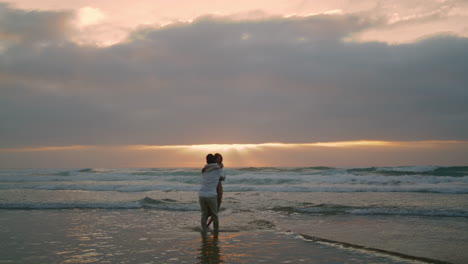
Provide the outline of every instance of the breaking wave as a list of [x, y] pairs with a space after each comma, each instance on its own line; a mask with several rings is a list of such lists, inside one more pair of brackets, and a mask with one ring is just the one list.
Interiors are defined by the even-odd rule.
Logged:
[[[282, 192], [393, 192], [468, 193], [468, 166], [449, 167], [427, 166], [407, 166], [405, 167], [376, 167], [354, 168], [314, 167], [286, 168], [253, 168], [226, 168], [227, 179], [224, 186], [227, 192], [261, 191]], [[201, 177], [200, 168], [193, 168], [111, 169], [98, 169], [86, 168], [69, 170], [53, 169], [0, 170], [0, 189], [76, 190], [99, 191], [136, 192], [153, 191], [198, 191]]]
[[32, 209], [142, 209], [144, 208], [160, 210], [179, 211], [199, 211], [199, 204], [180, 203], [175, 200], [167, 199], [158, 200], [146, 197], [138, 201], [118, 202], [51, 202], [35, 203], [31, 202], [27, 203], [0, 203], [0, 209], [15, 209], [19, 210]]
[[459, 210], [426, 208], [394, 207], [377, 207], [379, 206], [367, 207], [349, 206], [329, 204], [318, 204], [320, 205], [315, 205], [303, 207], [274, 207], [270, 210], [291, 214], [295, 213], [300, 214], [323, 215], [389, 215], [412, 216], [448, 217], [468, 217], [468, 210]]

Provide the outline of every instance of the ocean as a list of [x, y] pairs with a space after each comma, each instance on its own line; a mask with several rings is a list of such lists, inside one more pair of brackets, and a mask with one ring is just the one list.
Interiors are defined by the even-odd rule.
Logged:
[[220, 236], [200, 237], [199, 224], [200, 217], [197, 193], [200, 184], [201, 168], [148, 168], [114, 169], [81, 168], [71, 169], [0, 169], [0, 220], [2, 237], [0, 247], [0, 263], [113, 263], [117, 262], [166, 263], [299, 263], [468, 263], [468, 179], [468, 167], [410, 166], [401, 167], [338, 168], [334, 167], [270, 168], [226, 168], [227, 179], [224, 183], [224, 196], [220, 214]]

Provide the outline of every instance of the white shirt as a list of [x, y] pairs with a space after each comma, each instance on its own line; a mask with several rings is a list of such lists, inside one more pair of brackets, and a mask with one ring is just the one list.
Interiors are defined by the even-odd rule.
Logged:
[[199, 196], [202, 197], [216, 197], [217, 195], [217, 186], [219, 181], [222, 176], [221, 173], [222, 171], [217, 163], [211, 163], [206, 165], [205, 164], [206, 171], [202, 176], [202, 180], [201, 187], [199, 191]]

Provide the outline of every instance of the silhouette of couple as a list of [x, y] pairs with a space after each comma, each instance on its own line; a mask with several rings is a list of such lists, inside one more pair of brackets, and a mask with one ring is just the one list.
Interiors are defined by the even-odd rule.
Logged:
[[222, 201], [223, 193], [223, 189], [222, 182], [225, 178], [223, 159], [222, 155], [218, 153], [214, 154], [208, 154], [206, 157], [206, 164], [202, 170], [202, 180], [201, 187], [199, 191], [199, 202], [202, 214], [201, 217], [201, 228], [203, 233], [207, 232], [209, 226], [213, 221], [213, 230], [216, 234], [219, 230], [219, 223], [218, 212]]

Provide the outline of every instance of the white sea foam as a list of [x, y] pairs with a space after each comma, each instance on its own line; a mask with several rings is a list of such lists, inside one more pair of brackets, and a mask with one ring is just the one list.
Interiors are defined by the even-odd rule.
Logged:
[[379, 167], [375, 169], [378, 171], [398, 171], [417, 172], [428, 172], [433, 171], [438, 168], [440, 167], [436, 166], [401, 166], [399, 167]]
[[345, 214], [354, 215], [396, 215], [413, 216], [456, 217], [468, 217], [468, 210], [462, 210], [460, 209], [456, 210], [452, 209], [436, 208], [407, 207], [379, 207], [375, 206], [359, 207], [352, 206], [332, 205], [323, 204], [318, 206], [291, 208], [280, 208], [280, 210], [306, 214], [331, 215], [341, 215]]
[[[225, 183], [225, 191], [255, 191], [294, 192], [418, 192], [451, 193], [468, 193], [468, 171], [468, 167], [450, 167], [417, 166], [413, 167], [348, 168], [331, 168], [323, 167], [301, 168], [262, 168], [226, 169], [228, 177]], [[27, 170], [6, 170], [0, 171], [0, 189], [75, 190], [99, 191], [140, 192], [157, 190], [162, 191], [198, 191], [201, 175], [199, 169], [157, 169], [115, 169], [111, 170], [99, 169], [79, 169], [71, 170], [49, 169]]]
[[131, 202], [109, 203], [103, 203], [85, 202], [63, 203], [57, 202], [53, 203], [47, 202], [40, 202], [36, 203], [0, 203], [0, 209], [138, 209], [144, 207], [138, 202]]
[[[250, 192], [254, 191], [259, 192], [341, 192], [345, 193], [354, 192], [408, 192], [431, 193], [443, 193], [464, 194], [468, 193], [468, 186], [463, 186], [456, 187], [449, 185], [427, 184], [422, 184], [415, 186], [384, 186], [357, 184], [350, 185], [342, 184], [336, 184], [330, 185], [320, 184], [312, 186], [292, 185], [232, 185], [226, 184], [224, 188], [224, 192]], [[70, 190], [93, 191], [137, 192], [158, 191], [198, 191], [199, 185], [164, 185], [142, 184], [130, 184], [126, 185], [116, 184], [81, 184], [77, 183], [71, 184], [57, 184], [43, 183], [41, 184], [22, 184], [0, 185], [0, 190], [28, 189], [39, 190]]]
[[[368, 205], [354, 206], [334, 204], [322, 204], [310, 206], [306, 206], [298, 204], [286, 207], [276, 206], [279, 204], [271, 200], [268, 204], [261, 204], [255, 209], [262, 212], [271, 211], [287, 212], [295, 214], [310, 215], [390, 215], [413, 216], [444, 217], [468, 217], [468, 209], [458, 208], [450, 209], [446, 208], [422, 206], [403, 206], [382, 206]], [[146, 208], [146, 209], [170, 211], [199, 211], [199, 206], [196, 200], [189, 202], [184, 202], [168, 199], [156, 200], [146, 197], [136, 201], [106, 201], [108, 202], [89, 200], [91, 201], [72, 201], [64, 202], [58, 201], [17, 202], [0, 202], [0, 209], [141, 209]]]

